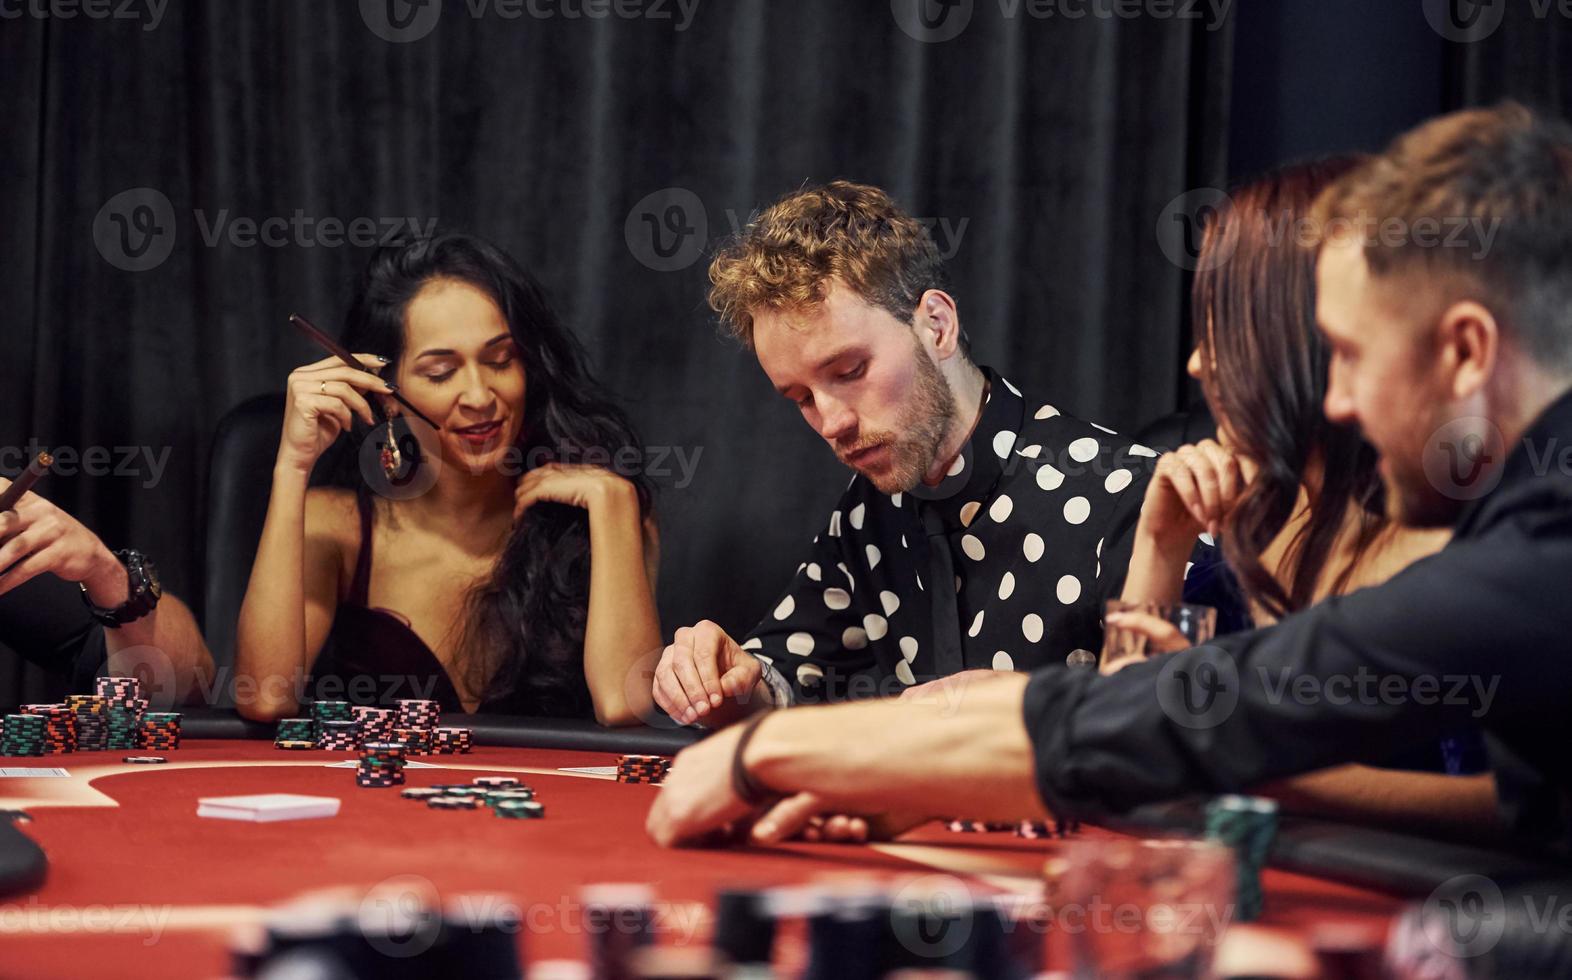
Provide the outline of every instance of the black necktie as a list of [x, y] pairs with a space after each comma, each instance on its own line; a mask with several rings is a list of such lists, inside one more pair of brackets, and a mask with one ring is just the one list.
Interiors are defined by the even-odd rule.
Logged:
[[945, 527], [935, 504], [926, 502], [919, 508], [927, 537], [930, 554], [928, 589], [931, 605], [934, 648], [933, 662], [936, 676], [941, 677], [960, 672], [965, 667], [961, 639], [955, 583], [955, 573]]

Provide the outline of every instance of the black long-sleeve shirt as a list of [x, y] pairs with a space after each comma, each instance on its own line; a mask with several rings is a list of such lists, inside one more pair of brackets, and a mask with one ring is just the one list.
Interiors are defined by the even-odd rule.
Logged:
[[94, 678], [106, 660], [107, 650], [103, 628], [93, 620], [83, 602], [77, 585], [47, 574], [38, 576], [0, 597], [0, 643], [10, 648], [23, 658], [53, 673], [70, 676], [73, 691], [91, 690]]
[[1377, 761], [1392, 752], [1472, 725], [1485, 731], [1506, 818], [1519, 833], [1565, 847], [1572, 838], [1572, 458], [1571, 393], [1549, 408], [1511, 451], [1494, 490], [1465, 506], [1449, 545], [1381, 585], [1321, 603], [1268, 629], [1239, 634], [1127, 668], [1109, 678], [1052, 668], [1033, 676], [1025, 696], [1024, 717], [1034, 743], [1037, 781], [1043, 801], [1056, 813], [1087, 816], [1196, 792], [1234, 791], [1267, 780], [1341, 763]]

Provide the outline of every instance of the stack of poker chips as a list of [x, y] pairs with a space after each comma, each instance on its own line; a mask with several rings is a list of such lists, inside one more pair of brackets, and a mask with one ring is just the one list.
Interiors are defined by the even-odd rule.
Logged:
[[179, 749], [180, 740], [181, 714], [172, 712], [149, 712], [143, 716], [140, 728], [141, 747], [157, 751], [167, 751]]
[[402, 744], [387, 742], [369, 742], [362, 745], [359, 751], [359, 761], [356, 774], [356, 784], [361, 787], [386, 787], [405, 784], [404, 770], [407, 757], [406, 749]]
[[394, 713], [391, 709], [364, 706], [354, 706], [351, 710], [352, 717], [358, 725], [358, 735], [362, 742], [393, 741]]
[[440, 704], [436, 700], [397, 700], [397, 716], [394, 727], [401, 729], [421, 729], [429, 731], [437, 727], [440, 719]]
[[424, 755], [429, 754], [431, 746], [431, 729], [395, 727], [393, 731], [393, 741], [407, 745], [410, 755]]
[[76, 716], [78, 749], [85, 751], [106, 750], [108, 745], [107, 709], [108, 705], [104, 697], [97, 695], [72, 694], [67, 696], [66, 703]]
[[0, 726], [0, 755], [13, 756], [42, 756], [45, 752], [45, 742], [47, 719], [38, 714], [7, 714]]
[[351, 720], [325, 720], [320, 723], [321, 735], [316, 747], [330, 751], [352, 751], [357, 748], [357, 724]]
[[135, 677], [100, 677], [95, 680], [95, 694], [104, 698], [109, 705], [118, 704], [130, 707], [141, 696], [140, 683]]
[[135, 707], [117, 704], [111, 704], [106, 707], [107, 729], [107, 748], [113, 750], [134, 749], [140, 747], [139, 712]]
[[62, 754], [76, 751], [76, 718], [74, 712], [64, 704], [33, 704], [21, 706], [21, 713], [40, 716], [45, 719], [45, 749], [47, 754]]
[[308, 750], [316, 747], [314, 719], [309, 718], [287, 718], [279, 721], [274, 744], [275, 748], [290, 750]]
[[434, 729], [431, 736], [430, 751], [434, 754], [466, 754], [471, 751], [473, 742], [472, 731], [468, 729], [447, 727]]
[[503, 790], [488, 794], [487, 800], [494, 816], [506, 819], [544, 819], [545, 813], [543, 804], [533, 799], [533, 794], [526, 791]]
[[104, 698], [107, 733], [106, 748], [113, 750], [135, 749], [139, 747], [139, 726], [147, 705], [146, 699], [141, 698], [140, 682], [134, 677], [99, 677], [95, 683], [97, 696]]
[[1274, 800], [1238, 795], [1226, 795], [1209, 801], [1205, 808], [1205, 829], [1207, 838], [1226, 845], [1234, 851], [1237, 876], [1236, 921], [1253, 922], [1262, 913], [1263, 897], [1260, 878], [1277, 831], [1278, 807]]
[[320, 746], [325, 731], [324, 723], [330, 721], [353, 721], [350, 703], [342, 701], [314, 701], [311, 706], [311, 716], [314, 723], [313, 739]]
[[672, 762], [664, 757], [656, 755], [621, 755], [618, 761], [617, 781], [627, 783], [661, 783], [669, 772]]
[[347, 897], [311, 891], [269, 911], [257, 922], [232, 931], [230, 968], [224, 975], [239, 978], [276, 977], [523, 977], [526, 971], [519, 955], [521, 933], [525, 932], [518, 904], [503, 896], [470, 894], [458, 901], [439, 903], [435, 892], [415, 888], [400, 879], [390, 879], [361, 896]]
[[[597, 884], [584, 887], [580, 894], [583, 926], [587, 939], [591, 973], [595, 977], [634, 977], [633, 961], [639, 951], [655, 945], [655, 894], [649, 886], [641, 884]], [[841, 976], [858, 975], [846, 970]]]

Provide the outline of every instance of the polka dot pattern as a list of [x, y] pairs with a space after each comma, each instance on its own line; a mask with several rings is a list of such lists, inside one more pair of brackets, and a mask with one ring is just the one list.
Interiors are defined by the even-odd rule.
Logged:
[[[764, 663], [773, 658], [780, 666], [773, 675], [801, 692], [826, 685], [826, 675], [867, 670], [910, 686], [940, 674], [939, 652], [959, 642], [964, 667], [1026, 672], [1061, 663], [1099, 593], [1101, 532], [1119, 494], [1139, 491], [1140, 464], [1102, 466], [1098, 460], [1133, 459], [1155, 452], [1127, 444], [1111, 431], [1064, 415], [1038, 398], [1023, 398], [1009, 382], [993, 374], [993, 385], [969, 444], [949, 463], [947, 479], [885, 496], [863, 478], [853, 478], [796, 573], [791, 591], [771, 610], [744, 646]], [[951, 584], [955, 608], [937, 613], [955, 620], [960, 635], [947, 641], [932, 635], [936, 601], [951, 602]], [[928, 563], [929, 547], [950, 548], [950, 567], [930, 590], [936, 569]]]

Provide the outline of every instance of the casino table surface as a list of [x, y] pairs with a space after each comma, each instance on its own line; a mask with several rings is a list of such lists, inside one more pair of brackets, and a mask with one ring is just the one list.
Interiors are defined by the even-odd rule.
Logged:
[[[37, 888], [0, 898], [0, 977], [221, 977], [229, 972], [228, 944], [235, 930], [261, 921], [270, 907], [316, 889], [339, 889], [350, 895], [411, 882], [440, 896], [494, 895], [518, 908], [525, 923], [518, 940], [523, 963], [584, 958], [585, 940], [573, 911], [582, 886], [602, 882], [644, 882], [656, 893], [659, 943], [703, 944], [711, 900], [720, 888], [802, 884], [848, 872], [890, 880], [935, 873], [960, 876], [979, 889], [1040, 896], [1044, 863], [1063, 844], [1000, 833], [961, 834], [934, 823], [890, 843], [664, 850], [650, 842], [642, 825], [659, 786], [617, 783], [611, 776], [561, 771], [568, 768], [612, 766], [619, 751], [676, 750], [686, 733], [607, 733], [537, 725], [488, 739], [527, 744], [480, 744], [471, 754], [420, 758], [437, 768], [407, 770], [407, 787], [469, 781], [480, 775], [511, 775], [534, 787], [547, 812], [544, 820], [505, 820], [483, 810], [440, 811], [401, 797], [398, 789], [357, 788], [352, 768], [332, 767], [353, 753], [279, 750], [260, 738], [187, 738], [163, 765], [124, 764], [118, 751], [0, 760], [2, 766], [60, 765], [69, 777], [0, 778], [0, 809], [24, 809], [31, 819], [16, 826], [48, 855], [48, 874]], [[1343, 923], [1379, 937], [1411, 888], [1365, 887], [1275, 867], [1265, 872], [1266, 913], [1257, 924], [1231, 926], [1220, 955], [1269, 960], [1279, 976], [1302, 975], [1303, 944], [1312, 927]], [[197, 817], [198, 797], [282, 792], [338, 797], [343, 803], [336, 817], [262, 824]], [[234, 722], [206, 733], [255, 736], [259, 729]], [[1063, 965], [1050, 931], [1049, 967]], [[1105, 828], [1086, 828], [1078, 837], [1118, 834]], [[188, 734], [203, 734], [202, 725], [187, 723]]]

